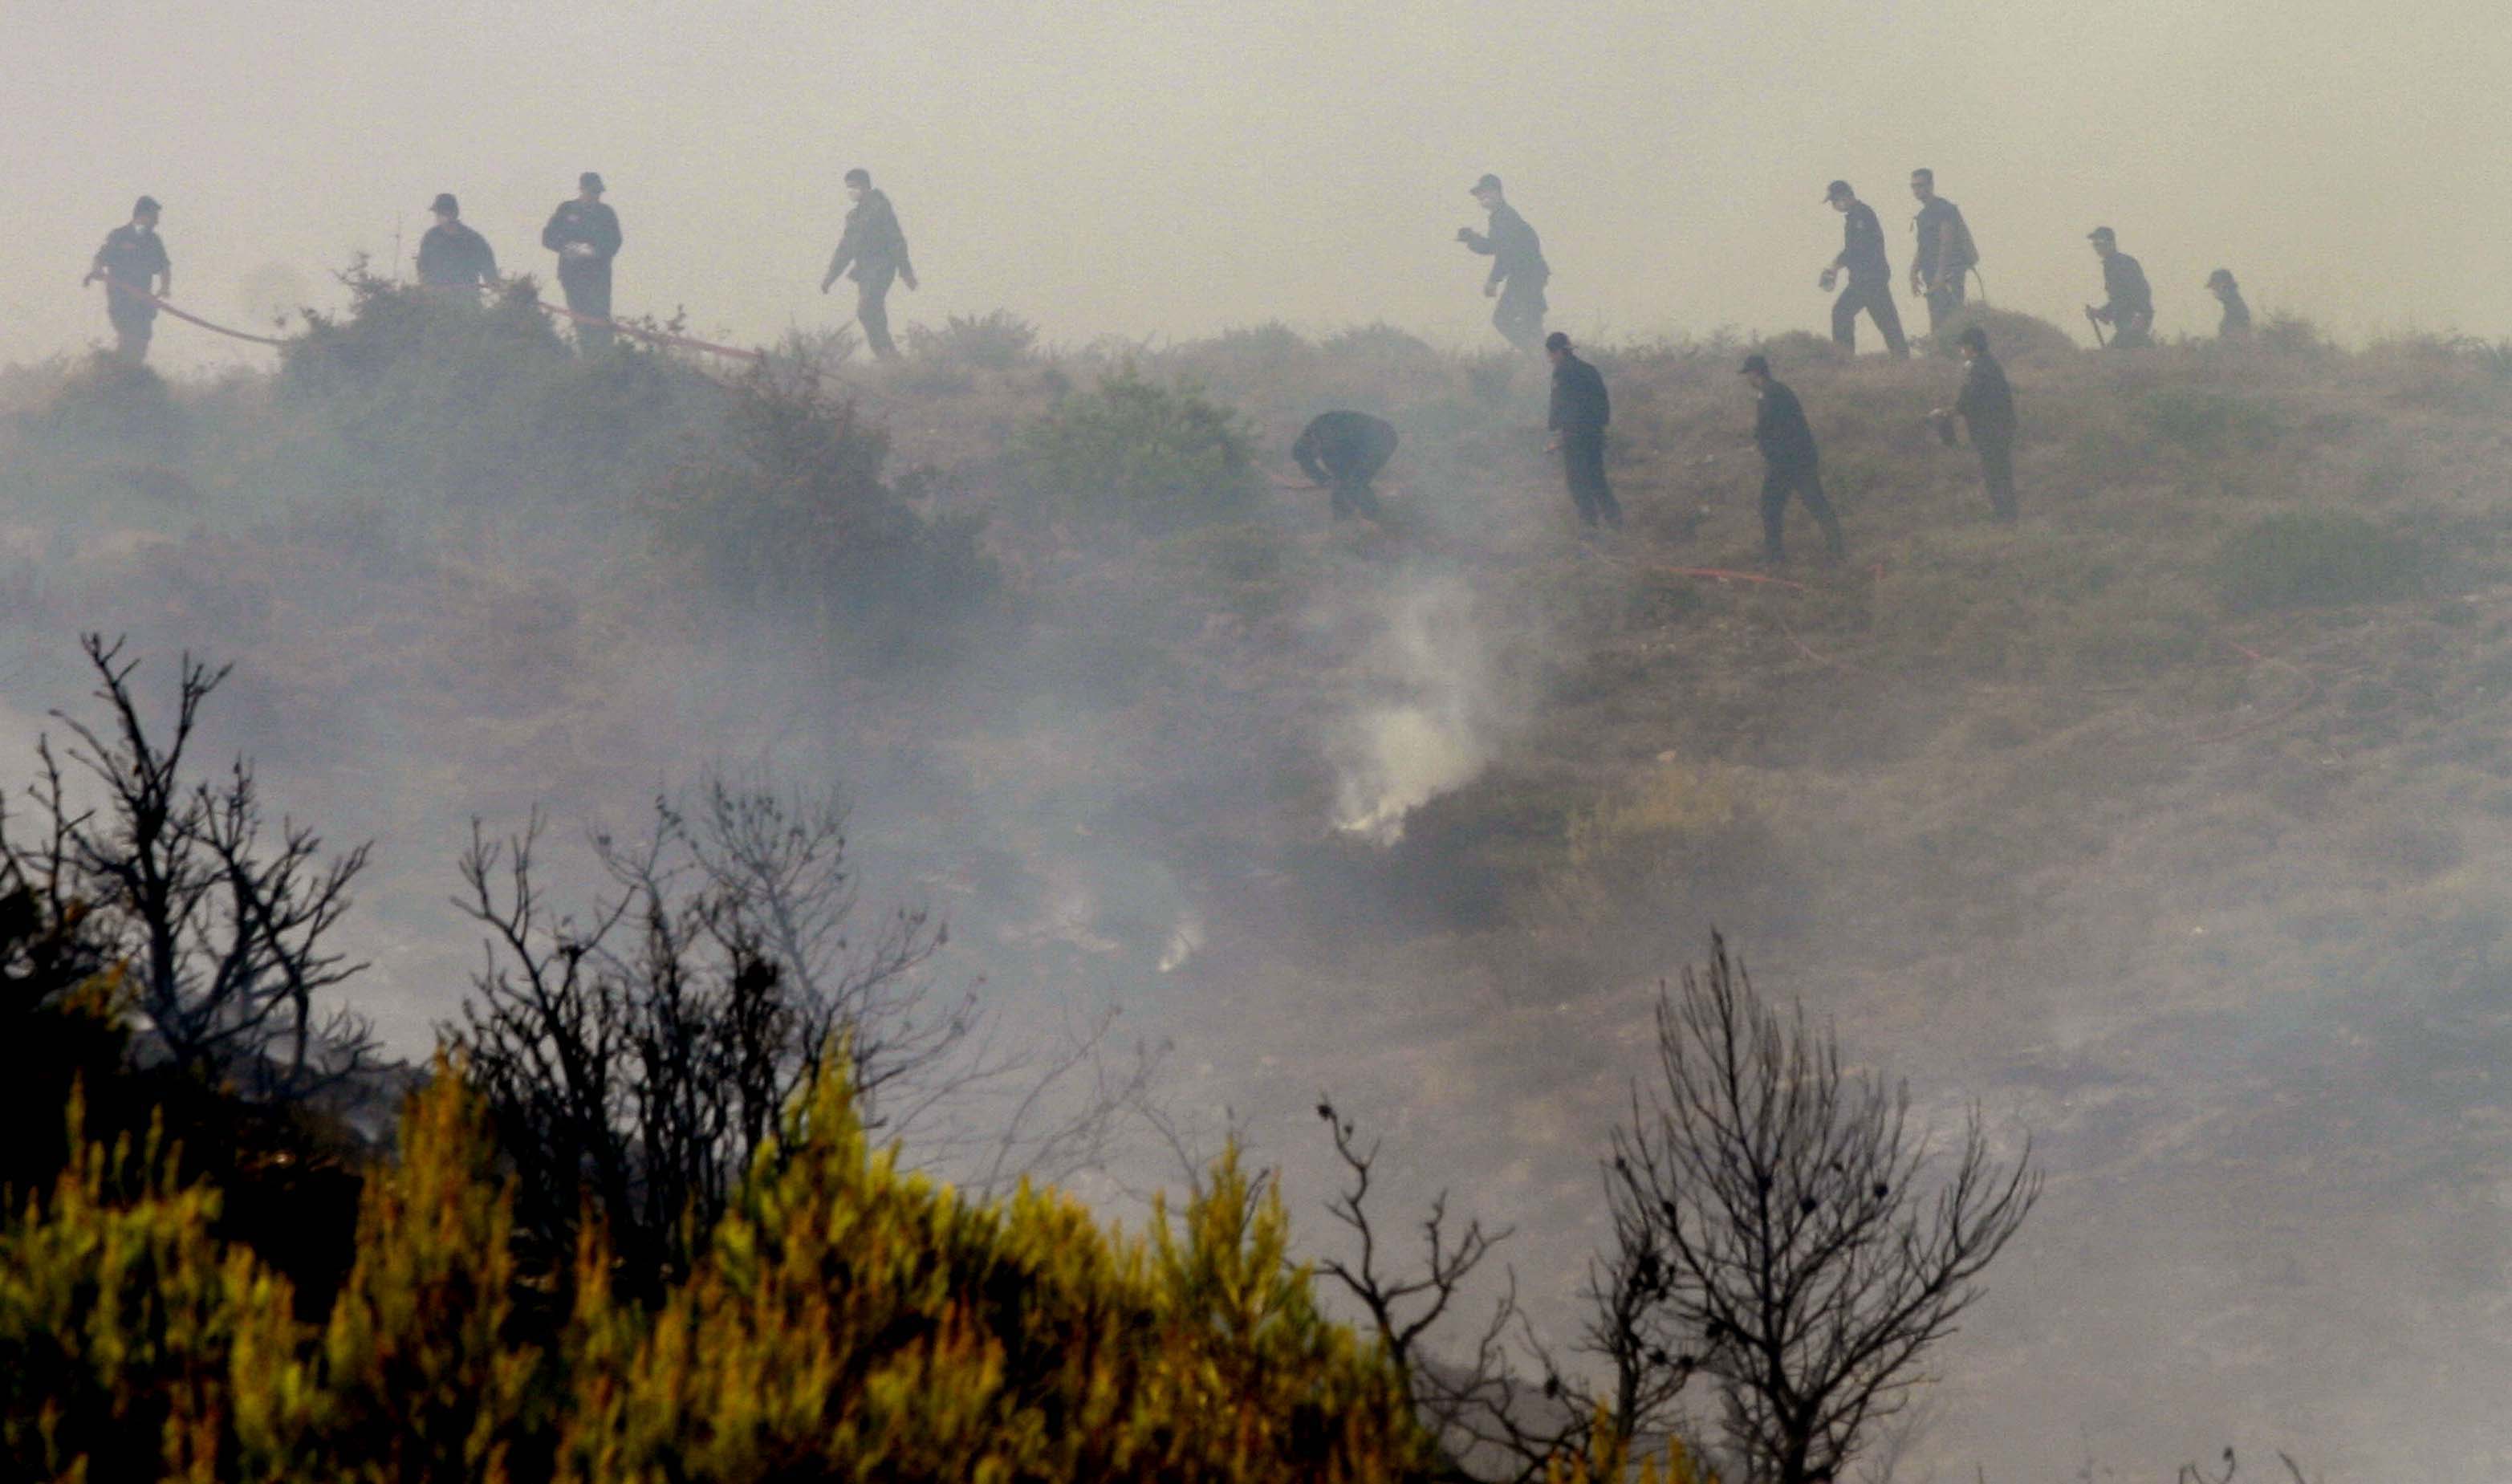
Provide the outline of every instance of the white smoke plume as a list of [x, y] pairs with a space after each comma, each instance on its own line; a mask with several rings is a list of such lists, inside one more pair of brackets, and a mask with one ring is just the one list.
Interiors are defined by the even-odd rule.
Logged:
[[1454, 577], [1411, 580], [1387, 595], [1383, 629], [1371, 648], [1370, 664], [1376, 698], [1352, 717], [1328, 749], [1338, 774], [1333, 827], [1387, 847], [1401, 840], [1407, 816], [1421, 805], [1472, 780], [1496, 754], [1500, 708], [1494, 703], [1491, 677], [1469, 587]]

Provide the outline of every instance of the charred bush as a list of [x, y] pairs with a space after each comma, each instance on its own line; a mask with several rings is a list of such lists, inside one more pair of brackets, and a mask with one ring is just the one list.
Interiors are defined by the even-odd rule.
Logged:
[[945, 990], [927, 970], [948, 940], [944, 923], [919, 907], [861, 915], [841, 793], [791, 794], [716, 777], [683, 800], [657, 800], [652, 830], [634, 841], [596, 836], [593, 854], [610, 884], [580, 912], [563, 910], [545, 892], [538, 821], [503, 842], [475, 831], [458, 905], [486, 930], [489, 960], [455, 1023], [443, 1029], [519, 1177], [516, 1217], [535, 1271], [563, 1273], [588, 1211], [617, 1247], [621, 1283], [648, 1297], [703, 1254], [705, 1239], [805, 1090], [834, 1075], [844, 1082], [864, 1128], [946, 1167], [964, 1192], [1001, 1192], [1025, 1178], [1059, 1179], [1099, 1160], [1115, 1126], [1141, 1110], [1161, 1054], [1149, 1046], [1119, 1055], [1112, 1010], [1075, 1029], [1058, 1044], [1032, 1032], [1013, 1045], [972, 989]]
[[[228, 673], [185, 658], [178, 668], [172, 720], [151, 724], [132, 681], [138, 662], [124, 658], [122, 645], [92, 635], [84, 643], [107, 719], [98, 725], [63, 717], [74, 740], [64, 755], [39, 743], [41, 776], [31, 792], [32, 830], [13, 836], [0, 830], [0, 865], [64, 918], [81, 904], [80, 931], [94, 952], [118, 964], [129, 1002], [141, 1018], [150, 1058], [266, 1101], [303, 1101], [363, 1075], [375, 1058], [370, 1024], [331, 1001], [331, 992], [365, 967], [339, 951], [337, 929], [367, 857], [366, 845], [327, 859], [320, 836], [292, 820], [268, 818], [251, 762], [235, 759], [222, 776], [203, 776], [193, 753], [201, 710]], [[100, 798], [93, 806], [76, 801], [66, 771], [85, 773]]]

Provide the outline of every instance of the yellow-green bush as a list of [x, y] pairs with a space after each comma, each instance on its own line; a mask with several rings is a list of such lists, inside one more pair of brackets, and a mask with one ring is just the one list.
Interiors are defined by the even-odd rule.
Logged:
[[[1201, 1195], [1140, 1238], [1101, 1229], [1079, 1204], [1047, 1190], [973, 1206], [873, 1149], [840, 1081], [819, 1085], [744, 1188], [696, 1269], [650, 1310], [612, 1292], [610, 1252], [597, 1228], [581, 1239], [567, 1315], [544, 1347], [516, 1339], [510, 1201], [474, 1098], [444, 1070], [405, 1113], [398, 1159], [367, 1179], [353, 1269], [323, 1324], [295, 1318], [291, 1285], [254, 1255], [216, 1236], [220, 1191], [178, 1175], [178, 1156], [158, 1143], [87, 1144], [53, 1188], [0, 1227], [0, 1449], [11, 1477], [49, 1480], [559, 1480], [605, 1484], [674, 1480], [1406, 1480], [1433, 1476], [1436, 1453], [1379, 1347], [1318, 1313], [1306, 1270], [1289, 1262], [1283, 1206], [1226, 1157]], [[1620, 1460], [1562, 1460], [1561, 1480], [1621, 1476]]]

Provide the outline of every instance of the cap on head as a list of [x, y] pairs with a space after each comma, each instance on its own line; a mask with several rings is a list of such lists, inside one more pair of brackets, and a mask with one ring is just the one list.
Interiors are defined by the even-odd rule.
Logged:
[[1854, 196], [1854, 190], [1846, 180], [1834, 179], [1827, 186], [1825, 200], [1831, 201]]
[[429, 210], [435, 214], [450, 215], [458, 215], [459, 209], [457, 199], [451, 192], [441, 192], [435, 198]]
[[603, 178], [598, 172], [588, 171], [581, 174], [579, 177], [579, 188], [599, 194], [603, 192], [606, 188]]
[[2099, 226], [2087, 234], [2088, 241], [2102, 243], [2115, 242], [2116, 234], [2109, 226]]
[[1747, 356], [1741, 367], [1738, 374], [1750, 375], [1756, 374], [1765, 375], [1770, 374], [1770, 366], [1765, 356], [1757, 353]]
[[1549, 333], [1544, 342], [1545, 349], [1549, 352], [1568, 352], [1571, 347], [1571, 341], [1565, 332], [1556, 331]]
[[155, 215], [161, 211], [160, 203], [152, 196], [142, 195], [137, 199], [133, 210], [133, 215]]
[[1470, 194], [1480, 195], [1488, 193], [1497, 194], [1503, 191], [1502, 181], [1497, 175], [1487, 173], [1480, 177], [1471, 189]]
[[869, 172], [865, 169], [859, 167], [848, 170], [844, 176], [844, 183], [849, 186], [869, 186], [871, 182]]
[[1983, 328], [1973, 326], [1962, 331], [1957, 338], [1958, 345], [1979, 352], [1985, 353], [1988, 345], [1988, 338]]

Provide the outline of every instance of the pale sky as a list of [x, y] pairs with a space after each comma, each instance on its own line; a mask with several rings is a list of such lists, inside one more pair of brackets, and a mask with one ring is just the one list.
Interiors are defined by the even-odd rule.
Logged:
[[[2413, 328], [2512, 335], [2512, 289], [2495, 265], [2512, 217], [2490, 127], [2512, 67], [2512, 25], [2478, 0], [2382, 6], [2324, 0], [1963, 0], [1734, 6], [1608, 3], [1237, 4], [505, 3], [352, 0], [0, 0], [0, 167], [14, 219], [0, 246], [0, 364], [77, 351], [103, 332], [99, 292], [75, 289], [91, 253], [142, 190], [163, 199], [179, 304], [233, 321], [292, 280], [318, 304], [338, 300], [329, 275], [357, 253], [409, 257], [437, 190], [453, 189], [509, 270], [548, 271], [537, 229], [582, 169], [603, 171], [628, 236], [615, 280], [622, 313], [689, 311], [693, 327], [751, 341], [849, 317], [850, 296], [815, 293], [845, 206], [838, 177], [862, 164], [895, 200], [926, 287], [891, 298], [896, 323], [1008, 307], [1069, 345], [1106, 334], [1184, 338], [1278, 317], [1313, 332], [1384, 318], [1450, 345], [1493, 345], [1476, 260], [1450, 239], [1480, 218], [1465, 189], [1484, 169], [1501, 173], [1551, 259], [1553, 325], [1593, 336], [1825, 327], [1815, 275], [1839, 243], [1822, 187], [1844, 176], [1881, 212], [1899, 274], [1909, 255], [1907, 170], [1925, 163], [1974, 225], [1991, 300], [2081, 328], [2077, 305], [2100, 294], [2085, 230], [2109, 223], [2155, 282], [2162, 333], [2212, 330], [2206, 272], [2231, 266], [2257, 309], [2301, 311], [2351, 337]], [[269, 354], [162, 323], [158, 355], [171, 368], [267, 363]]]

